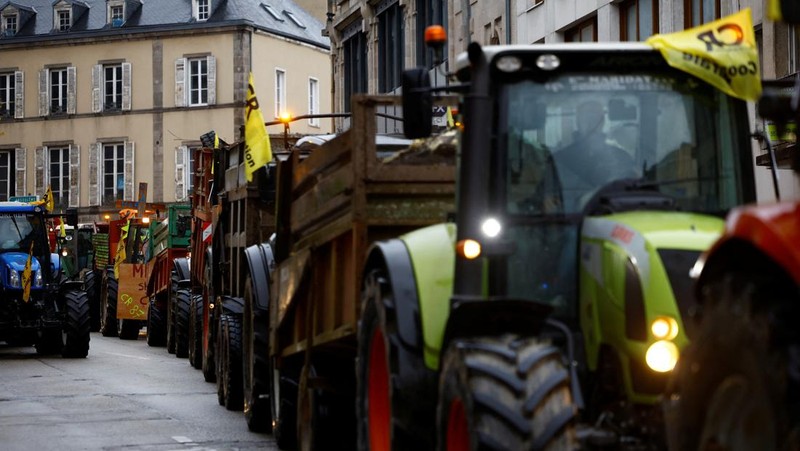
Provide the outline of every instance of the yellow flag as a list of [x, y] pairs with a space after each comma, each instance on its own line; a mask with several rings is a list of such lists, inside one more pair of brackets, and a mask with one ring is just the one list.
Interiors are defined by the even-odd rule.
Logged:
[[65, 221], [63, 217], [61, 217], [60, 220], [60, 236], [62, 237], [66, 237]]
[[50, 185], [48, 185], [47, 191], [46, 191], [44, 199], [43, 198], [45, 209], [48, 211], [53, 211], [54, 209], [54, 202], [52, 190]]
[[32, 282], [32, 262], [33, 246], [33, 242], [31, 242], [29, 253], [24, 270], [22, 276], [23, 302], [27, 303], [30, 298], [30, 293]]
[[121, 227], [121, 234], [120, 239], [118, 243], [117, 250], [115, 254], [114, 267], [114, 275], [116, 279], [119, 279], [119, 268], [120, 264], [124, 262], [126, 258], [126, 239], [127, 239], [130, 222], [129, 219], [125, 226]]
[[269, 162], [272, 158], [271, 145], [267, 134], [263, 116], [258, 103], [255, 93], [252, 72], [249, 76], [248, 92], [246, 100], [245, 115], [245, 173], [247, 181], [252, 181], [252, 175], [255, 171]]
[[746, 8], [737, 13], [709, 23], [683, 31], [664, 35], [654, 35], [645, 42], [659, 50], [670, 66], [692, 74], [712, 85], [727, 94], [744, 100], [755, 101], [760, 97], [761, 85], [759, 62], [750, 8]]
[[782, 21], [782, 17], [781, 4], [780, 0], [767, 0], [767, 15], [770, 20], [777, 22]]

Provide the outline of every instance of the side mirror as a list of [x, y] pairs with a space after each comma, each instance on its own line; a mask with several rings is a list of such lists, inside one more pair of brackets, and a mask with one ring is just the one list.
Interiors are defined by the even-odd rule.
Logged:
[[423, 68], [415, 68], [404, 71], [402, 83], [402, 101], [404, 124], [403, 123], [404, 134], [408, 139], [424, 138], [430, 136], [432, 132], [432, 99], [430, 87], [430, 79], [427, 70]]
[[77, 226], [78, 222], [78, 216], [77, 209], [71, 208], [73, 209], [67, 209], [65, 214], [66, 220], [66, 224], [72, 226]]

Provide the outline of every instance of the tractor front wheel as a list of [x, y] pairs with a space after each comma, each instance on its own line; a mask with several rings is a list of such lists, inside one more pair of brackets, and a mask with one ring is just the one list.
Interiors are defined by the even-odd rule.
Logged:
[[100, 295], [104, 305], [103, 312], [101, 319], [101, 334], [106, 337], [114, 337], [118, 335], [117, 320], [117, 302], [118, 282], [114, 277], [113, 269], [108, 269], [103, 280], [102, 291], [106, 296]]
[[440, 393], [437, 409], [437, 449], [441, 451], [466, 451], [476, 449], [496, 450], [519, 449], [578, 449], [575, 428], [576, 409], [572, 401], [569, 373], [562, 362], [562, 356], [559, 349], [531, 338], [525, 339], [512, 335], [500, 337], [485, 337], [455, 340], [448, 348], [443, 360], [439, 389]]
[[83, 281], [85, 290], [88, 295], [89, 299], [91, 323], [91, 331], [96, 332], [100, 330], [101, 324], [101, 317], [102, 313], [101, 302], [98, 278], [95, 272], [90, 269], [85, 272]]
[[85, 291], [78, 289], [72, 289], [65, 292], [66, 319], [63, 329], [64, 346], [62, 350], [62, 356], [68, 358], [85, 358], [88, 354], [90, 337], [91, 321], [91, 316], [88, 296]]
[[241, 327], [241, 318], [236, 315], [223, 314], [220, 319], [219, 330], [219, 341], [220, 345], [219, 352], [217, 380], [218, 388], [218, 395], [220, 404], [233, 411], [242, 410], [243, 401], [242, 382], [241, 344], [242, 340]]
[[698, 330], [679, 361], [668, 391], [671, 395], [665, 409], [668, 441], [671, 449], [775, 450], [780, 449], [800, 449], [800, 428], [797, 416], [797, 383], [791, 376], [792, 368], [796, 369], [799, 344], [794, 320], [800, 312], [796, 300], [797, 286], [776, 268], [766, 273], [752, 271], [728, 274], [708, 286], [704, 293], [702, 313]]

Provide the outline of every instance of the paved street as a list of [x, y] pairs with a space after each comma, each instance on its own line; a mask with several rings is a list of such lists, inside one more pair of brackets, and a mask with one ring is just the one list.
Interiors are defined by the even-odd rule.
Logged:
[[0, 343], [0, 448], [5, 451], [26, 450], [89, 450], [112, 449], [139, 450], [277, 450], [270, 435], [249, 433], [241, 412], [230, 412], [218, 405], [215, 385], [204, 381], [201, 373], [191, 367], [186, 359], [179, 359], [162, 348], [149, 348], [142, 337], [137, 341], [125, 341], [92, 333], [88, 359], [39, 358], [33, 348], [10, 348]]

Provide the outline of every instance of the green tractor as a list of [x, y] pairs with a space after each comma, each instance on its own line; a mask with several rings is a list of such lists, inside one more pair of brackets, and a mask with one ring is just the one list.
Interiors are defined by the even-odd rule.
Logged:
[[95, 271], [95, 254], [93, 239], [97, 232], [95, 224], [80, 224], [73, 226], [65, 225], [55, 225], [49, 235], [55, 239], [62, 264], [62, 274], [65, 279], [76, 281], [81, 281], [88, 296], [91, 315], [91, 330], [95, 332], [100, 330], [101, 314], [100, 287], [103, 272]]
[[359, 449], [528, 449], [609, 446], [619, 449], [661, 449], [664, 443], [660, 398], [671, 372], [693, 332], [685, 320], [695, 301], [690, 273], [699, 255], [722, 234], [725, 214], [735, 206], [756, 200], [746, 102], [731, 97], [689, 74], [670, 67], [656, 50], [643, 44], [601, 43], [587, 45], [480, 46], [473, 43], [455, 64], [458, 83], [446, 88], [430, 88], [427, 69], [405, 71], [403, 91], [406, 136], [416, 138], [431, 134], [431, 92], [444, 89], [461, 92], [462, 131], [455, 222], [428, 227], [372, 246], [363, 272], [364, 294], [358, 334], [357, 403]]

